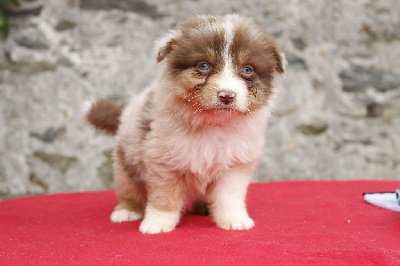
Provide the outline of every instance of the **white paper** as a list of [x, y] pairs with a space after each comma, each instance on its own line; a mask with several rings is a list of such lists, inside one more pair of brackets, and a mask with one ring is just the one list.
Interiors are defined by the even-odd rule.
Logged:
[[364, 199], [369, 203], [377, 206], [383, 208], [398, 212], [400, 212], [400, 205], [395, 192], [391, 193], [368, 193], [364, 195]]

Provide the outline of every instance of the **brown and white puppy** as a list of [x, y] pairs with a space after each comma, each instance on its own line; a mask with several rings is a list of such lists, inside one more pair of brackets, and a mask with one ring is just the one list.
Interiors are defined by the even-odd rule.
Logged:
[[144, 217], [139, 229], [143, 233], [156, 233], [173, 231], [179, 221], [185, 200], [192, 200], [197, 211], [209, 211], [218, 227], [225, 229], [249, 229], [255, 225], [247, 212], [245, 202], [247, 188], [264, 146], [264, 132], [271, 108], [274, 91], [272, 84], [273, 72], [284, 73], [285, 58], [272, 38], [252, 20], [238, 15], [198, 16], [178, 26], [157, 42], [158, 62], [166, 59], [166, 63], [153, 83], [140, 94], [134, 97], [126, 107], [102, 100], [92, 105], [85, 118], [95, 126], [117, 136], [114, 151], [114, 175], [116, 191], [119, 201], [111, 216], [113, 222], [133, 221]]

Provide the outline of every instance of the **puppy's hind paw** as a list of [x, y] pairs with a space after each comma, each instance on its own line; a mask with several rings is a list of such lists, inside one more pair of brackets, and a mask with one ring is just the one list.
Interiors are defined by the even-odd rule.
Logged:
[[121, 210], [117, 210], [113, 211], [110, 218], [112, 222], [118, 223], [128, 221], [133, 221], [138, 220], [143, 217], [142, 216], [142, 215], [135, 212], [130, 211], [123, 209], [119, 209]]

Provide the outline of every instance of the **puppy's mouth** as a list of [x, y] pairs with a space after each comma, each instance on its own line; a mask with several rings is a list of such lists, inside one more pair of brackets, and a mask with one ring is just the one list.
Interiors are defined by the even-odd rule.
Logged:
[[209, 107], [202, 109], [206, 112], [213, 113], [221, 113], [226, 114], [224, 113], [240, 112], [236, 107], [232, 105], [233, 106], [229, 106], [223, 105], [225, 106], [219, 106]]
[[244, 115], [250, 112], [249, 108], [242, 110], [235, 102], [227, 104], [215, 102], [211, 104], [203, 103], [200, 101], [192, 101], [190, 105], [193, 109], [194, 110], [193, 115], [197, 115], [216, 116], [214, 117], [222, 116], [226, 117], [227, 116], [233, 116]]
[[215, 116], [235, 116], [243, 114], [245, 114], [247, 113], [237, 108], [236, 106], [232, 105], [220, 105], [222, 106], [216, 105], [218, 106], [206, 107], [200, 109], [202, 110], [198, 110], [198, 113], [201, 113], [206, 115]]
[[204, 127], [223, 127], [228, 126], [235, 122], [239, 118], [247, 115], [253, 113], [253, 112], [248, 109], [245, 111], [241, 110], [235, 103], [225, 104], [216, 103], [207, 105], [208, 104], [203, 104], [199, 101], [191, 101], [191, 105], [186, 105], [187, 111], [191, 112], [190, 113], [190, 118], [189, 123], [193, 125]]

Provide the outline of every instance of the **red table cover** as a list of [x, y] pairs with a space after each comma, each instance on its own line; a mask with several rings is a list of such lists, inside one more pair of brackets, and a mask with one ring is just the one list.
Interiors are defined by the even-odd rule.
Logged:
[[210, 217], [200, 216], [185, 213], [175, 231], [156, 235], [144, 235], [138, 231], [140, 221], [127, 222], [119, 224], [111, 223], [109, 219], [110, 214], [117, 201], [115, 194], [111, 191], [48, 195], [22, 198], [0, 202], [0, 265], [108, 265], [113, 264], [126, 265], [271, 265], [327, 264], [332, 265], [400, 265], [400, 214], [373, 206], [363, 201], [362, 192], [393, 191], [400, 186], [400, 182], [362, 181], [348, 182], [290, 182], [260, 183], [250, 185], [247, 201], [250, 216], [254, 219], [256, 226], [248, 231], [226, 231], [215, 227]]

